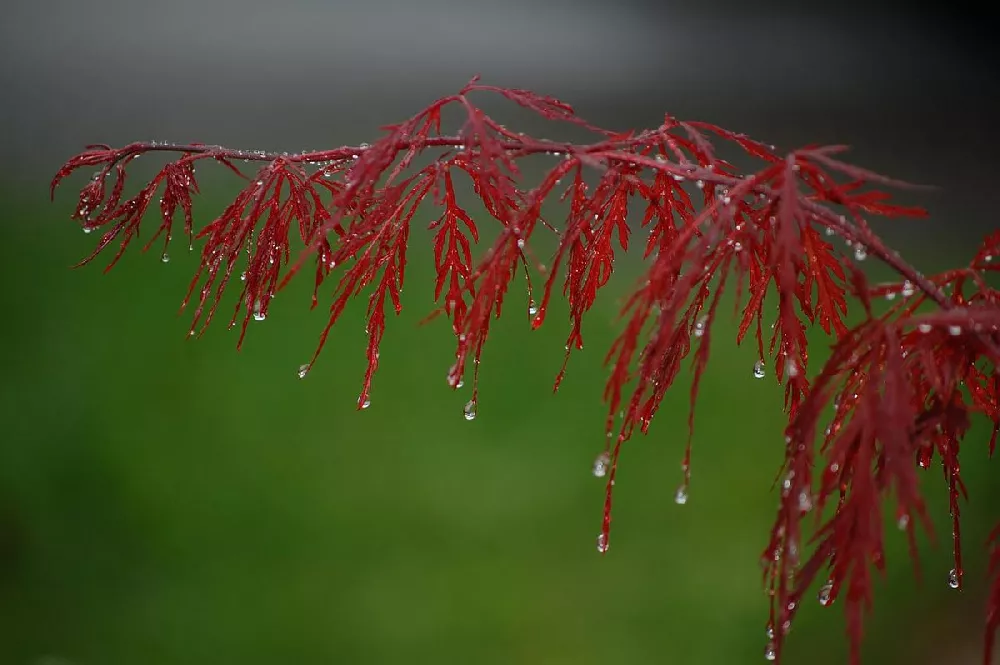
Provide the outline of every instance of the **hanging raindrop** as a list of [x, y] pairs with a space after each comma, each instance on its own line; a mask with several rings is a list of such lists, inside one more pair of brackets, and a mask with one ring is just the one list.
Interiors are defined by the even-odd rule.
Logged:
[[463, 411], [464, 417], [467, 421], [471, 421], [475, 419], [477, 415], [477, 403], [473, 400], [469, 400], [465, 405]]
[[606, 535], [602, 532], [597, 536], [596, 543], [597, 551], [602, 554], [607, 552], [609, 546], [608, 544]]
[[688, 499], [688, 494], [687, 487], [683, 484], [677, 488], [675, 495], [675, 503], [679, 505], [683, 505], [687, 503]]
[[261, 306], [260, 300], [256, 300], [254, 305], [253, 312], [253, 316], [256, 321], [264, 321], [266, 318], [266, 314], [262, 311]]
[[776, 658], [776, 650], [775, 646], [773, 642], [769, 642], [765, 648], [764, 656], [767, 661], [774, 661]]
[[828, 606], [832, 601], [833, 581], [828, 581], [819, 589], [818, 596], [819, 603], [823, 606]]
[[707, 317], [703, 316], [695, 323], [694, 332], [695, 337], [702, 337], [705, 332], [706, 323]]
[[753, 369], [753, 374], [754, 378], [759, 379], [763, 379], [766, 374], [765, 369], [765, 365], [763, 360], [759, 360], [755, 362]]
[[311, 367], [309, 363], [300, 365], [297, 373], [299, 379], [304, 379], [309, 372]]
[[358, 403], [361, 409], [365, 409], [369, 408], [371, 403], [370, 399], [366, 398], [363, 399], [359, 397]]
[[535, 316], [538, 312], [538, 307], [536, 302], [530, 298], [528, 306], [528, 312], [529, 316]]
[[593, 463], [592, 472], [595, 477], [603, 477], [607, 474], [610, 463], [610, 456], [608, 452], [604, 451], [597, 456]]
[[957, 569], [953, 568], [949, 571], [948, 580], [948, 584], [950, 588], [954, 589], [958, 589], [960, 585]]
[[859, 243], [855, 247], [855, 251], [854, 256], [857, 261], [864, 261], [867, 257], [867, 252], [865, 247]]

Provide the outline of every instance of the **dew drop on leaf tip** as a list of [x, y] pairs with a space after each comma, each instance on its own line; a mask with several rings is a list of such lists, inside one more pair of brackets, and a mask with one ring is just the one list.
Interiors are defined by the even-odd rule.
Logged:
[[948, 578], [948, 583], [949, 587], [953, 589], [957, 589], [960, 587], [960, 583], [958, 574], [957, 569], [953, 568], [949, 571]]
[[464, 417], [467, 421], [471, 421], [475, 419], [477, 415], [477, 405], [475, 401], [471, 400], [465, 404], [463, 411]]
[[676, 504], [683, 505], [687, 503], [688, 499], [688, 491], [686, 486], [683, 484], [677, 488], [674, 499]]
[[298, 378], [303, 379], [307, 376], [310, 370], [310, 364], [302, 364], [298, 369], [297, 374]]
[[606, 535], [604, 533], [600, 533], [597, 537], [596, 542], [597, 551], [602, 554], [607, 552], [609, 546], [608, 544]]
[[753, 369], [753, 374], [754, 378], [759, 379], [763, 379], [766, 374], [765, 369], [765, 365], [763, 360], [759, 360], [755, 362]]
[[832, 593], [833, 585], [832, 581], [827, 581], [820, 589], [818, 593], [818, 601], [823, 606], [828, 606], [832, 601]]

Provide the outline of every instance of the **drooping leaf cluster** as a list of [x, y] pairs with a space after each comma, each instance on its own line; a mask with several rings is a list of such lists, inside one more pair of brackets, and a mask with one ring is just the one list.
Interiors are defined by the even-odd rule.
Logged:
[[[687, 362], [691, 371], [689, 434], [677, 502], [685, 502], [699, 382], [709, 363], [714, 326], [725, 293], [737, 302], [737, 343], [749, 342], [757, 351], [754, 377], [770, 376], [783, 386], [787, 425], [778, 512], [762, 559], [771, 604], [767, 658], [780, 661], [786, 634], [805, 594], [818, 579], [822, 605], [841, 600], [856, 663], [875, 572], [884, 568], [881, 505], [891, 501], [916, 559], [915, 528], [931, 529], [919, 474], [937, 461], [948, 489], [955, 564], [949, 583], [963, 586], [959, 507], [965, 494], [958, 453], [973, 418], [984, 417], [993, 423], [992, 455], [1000, 425], [1000, 294], [986, 279], [1000, 268], [1000, 232], [987, 238], [967, 267], [925, 277], [882, 242], [867, 223], [872, 217], [920, 216], [923, 210], [894, 204], [885, 190], [910, 186], [841, 161], [844, 146], [808, 147], [786, 152], [708, 123], [681, 121], [669, 116], [656, 129], [622, 133], [592, 127], [561, 101], [522, 90], [490, 87], [474, 79], [457, 94], [442, 98], [401, 124], [388, 126], [376, 143], [294, 154], [276, 154], [197, 144], [134, 143], [124, 147], [90, 146], [59, 169], [51, 189], [79, 169], [95, 169], [72, 216], [101, 239], [84, 264], [117, 243], [109, 270], [138, 235], [151, 207], [159, 207], [159, 225], [144, 248], [161, 240], [165, 262], [178, 218], [189, 243], [201, 242], [201, 259], [184, 304], [193, 308], [192, 335], [206, 330], [227, 291], [239, 292], [229, 326], [239, 326], [241, 345], [251, 319], [265, 319], [274, 293], [311, 264], [314, 308], [328, 279], [333, 282], [330, 315], [313, 359], [298, 372], [304, 378], [351, 299], [367, 293], [367, 366], [357, 406], [368, 406], [388, 312], [401, 313], [408, 252], [418, 237], [411, 229], [421, 204], [438, 208], [429, 227], [436, 272], [434, 315], [448, 318], [455, 340], [455, 359], [446, 376], [456, 390], [471, 372], [472, 390], [465, 417], [475, 418], [479, 363], [493, 321], [500, 316], [515, 276], [529, 275], [528, 310], [532, 327], [544, 325], [557, 289], [570, 305], [565, 361], [584, 346], [584, 320], [639, 228], [644, 231], [644, 274], [623, 304], [621, 332], [606, 355], [610, 373], [605, 389], [607, 447], [595, 460], [594, 473], [607, 481], [598, 550], [610, 548], [613, 489], [623, 443], [645, 431]], [[506, 129], [473, 103], [482, 92], [498, 95], [548, 120], [592, 131], [594, 142], [578, 144], [539, 139]], [[196, 232], [192, 210], [198, 165], [219, 162], [246, 183], [220, 215]], [[985, 655], [988, 662], [1000, 616], [1000, 535], [992, 534]], [[133, 196], [124, 195], [131, 162], [147, 153], [168, 153], [173, 158]], [[807, 330], [816, 324], [833, 339], [833, 353], [822, 367], [811, 368]], [[557, 158], [535, 186], [527, 186], [519, 164], [535, 154]], [[870, 286], [858, 263], [869, 257], [890, 267], [899, 280]], [[557, 237], [557, 249], [543, 267], [531, 249], [539, 234]], [[486, 214], [478, 220], [456, 193], [456, 182], [470, 187]], [[759, 164], [747, 175], [719, 154], [732, 149]], [[452, 134], [442, 128], [444, 111], [458, 109], [464, 120]], [[873, 307], [873, 297], [894, 301], [888, 309]]]

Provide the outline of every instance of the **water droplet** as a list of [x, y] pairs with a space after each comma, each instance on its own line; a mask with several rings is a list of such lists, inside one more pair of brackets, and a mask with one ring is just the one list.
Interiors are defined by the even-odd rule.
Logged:
[[892, 291], [888, 291], [884, 296], [887, 301], [891, 301], [895, 299], [896, 295], [896, 293]]
[[794, 359], [790, 358], [786, 360], [785, 367], [788, 376], [791, 378], [797, 377], [799, 373], [799, 369]]
[[359, 397], [358, 403], [361, 409], [366, 409], [370, 407], [371, 403], [370, 399], [366, 398], [362, 399], [363, 398]]
[[253, 316], [256, 321], [264, 321], [266, 318], [266, 314], [262, 311], [260, 302], [259, 300], [255, 302], [253, 310]]
[[958, 336], [962, 334], [962, 330], [960, 326], [953, 325], [948, 327], [948, 331], [950, 335], [954, 336]]
[[538, 312], [538, 305], [533, 299], [529, 300], [528, 311], [529, 316], [535, 316]]
[[774, 661], [776, 658], [776, 650], [775, 646], [773, 642], [768, 642], [765, 648], [764, 656], [767, 661]]
[[597, 551], [602, 554], [607, 552], [609, 547], [606, 535], [602, 532], [597, 536], [596, 543]]
[[948, 580], [948, 584], [950, 588], [955, 589], [959, 589], [960, 583], [958, 574], [957, 569], [953, 568], [949, 571]]
[[909, 523], [909, 515], [904, 513], [898, 517], [897, 525], [900, 530], [905, 530]]
[[167, 263], [170, 261], [170, 257], [168, 253], [167, 252], [163, 252], [161, 256], [161, 260], [163, 263]]
[[299, 379], [304, 379], [310, 371], [311, 366], [307, 363], [308, 364], [302, 364], [299, 368], [297, 374]]
[[903, 284], [901, 292], [902, 296], [905, 298], [911, 297], [915, 291], [913, 284], [909, 280], [905, 280]]
[[923, 323], [925, 324], [919, 324], [918, 326], [918, 330], [922, 333], [926, 333], [924, 334], [931, 332], [932, 328], [931, 324], [929, 324]]
[[828, 606], [832, 601], [833, 581], [828, 581], [819, 589], [818, 596], [819, 603], [823, 606]]
[[755, 362], [753, 369], [753, 374], [754, 378], [759, 379], [763, 379], [766, 374], [765, 369], [765, 365], [763, 360], [759, 360]]
[[805, 513], [809, 512], [813, 506], [812, 500], [808, 493], [804, 491], [801, 491], [798, 497], [798, 505], [800, 512]]
[[83, 232], [86, 234], [88, 234], [92, 233], [94, 229], [90, 227], [84, 226], [83, 228]]
[[695, 324], [694, 329], [694, 335], [697, 337], [701, 337], [704, 335], [706, 322], [706, 317], [702, 316]]
[[705, 184], [704, 181], [699, 179], [700, 180], [697, 180], [695, 184], [698, 189], [703, 189]]
[[867, 253], [866, 249], [863, 245], [859, 244], [855, 246], [855, 251], [854, 256], [857, 261], [864, 261], [867, 257]]
[[475, 419], [477, 415], [477, 403], [473, 400], [469, 400], [465, 405], [463, 411], [464, 417], [467, 421], [471, 421]]
[[610, 456], [608, 452], [604, 451], [599, 454], [595, 459], [593, 465], [592, 472], [594, 476], [599, 478], [606, 476], [610, 463]]
[[741, 243], [737, 241], [733, 246], [735, 252], [741, 252], [743, 248], [743, 247]]
[[688, 500], [688, 496], [687, 487], [683, 484], [677, 488], [674, 499], [676, 504], [681, 505], [686, 504]]
[[245, 281], [247, 277], [247, 275], [246, 271], [243, 271], [240, 276], [240, 280], [243, 281]]

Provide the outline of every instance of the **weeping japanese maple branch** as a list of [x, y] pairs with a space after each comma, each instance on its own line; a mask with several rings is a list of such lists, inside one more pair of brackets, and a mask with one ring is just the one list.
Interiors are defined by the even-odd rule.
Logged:
[[[624, 133], [600, 129], [580, 119], [566, 103], [526, 91], [487, 86], [474, 79], [457, 94], [444, 97], [368, 144], [292, 154], [241, 150], [202, 144], [134, 143], [118, 149], [99, 144], [70, 159], [53, 178], [52, 189], [78, 169], [96, 168], [73, 214], [87, 232], [102, 232], [89, 261], [118, 241], [110, 269], [138, 234], [149, 209], [158, 204], [161, 222], [145, 249], [162, 236], [165, 262], [177, 215], [193, 248], [197, 163], [217, 161], [247, 182], [228, 207], [196, 234], [204, 243], [199, 267], [183, 304], [195, 304], [190, 334], [205, 332], [239, 266], [239, 296], [229, 326], [241, 325], [240, 346], [251, 320], [265, 320], [273, 294], [314, 260], [313, 307], [325, 280], [338, 271], [329, 317], [313, 357], [297, 374], [307, 376], [333, 327], [354, 297], [368, 291], [366, 369], [357, 407], [368, 407], [388, 310], [400, 314], [413, 219], [428, 198], [442, 211], [431, 224], [437, 315], [449, 319], [457, 348], [446, 382], [459, 390], [472, 360], [472, 386], [464, 417], [477, 417], [479, 363], [493, 320], [501, 315], [512, 280], [521, 272], [527, 277], [527, 312], [533, 329], [543, 325], [560, 278], [571, 321], [564, 361], [554, 384], [559, 388], [572, 352], [584, 346], [583, 319], [612, 275], [616, 259], [630, 247], [639, 205], [648, 270], [622, 307], [623, 330], [607, 353], [605, 444], [594, 464], [594, 474], [607, 480], [598, 551], [609, 549], [613, 488], [623, 444], [638, 430], [644, 433], [689, 355], [693, 377], [679, 504], [687, 501], [699, 381], [709, 362], [714, 323], [726, 289], [734, 290], [739, 344], [748, 336], [756, 343], [755, 379], [766, 377], [765, 360], [772, 357], [789, 419], [779, 509], [763, 559], [772, 612], [766, 657], [778, 661], [799, 602], [824, 566], [830, 570], [819, 596], [822, 605], [844, 596], [853, 661], [858, 661], [863, 617], [871, 597], [869, 566], [881, 569], [883, 529], [877, 508], [893, 494], [915, 558], [912, 516], [931, 529], [915, 473], [936, 455], [941, 459], [953, 519], [954, 587], [962, 584], [958, 497], [964, 493], [957, 452], [974, 413], [993, 421], [992, 453], [1000, 423], [997, 367], [1000, 357], [1000, 294], [986, 280], [1000, 251], [1000, 232], [988, 237], [968, 267], [926, 277], [884, 244], [867, 223], [870, 216], [919, 216], [923, 210], [894, 204], [880, 187], [912, 189], [910, 185], [840, 161], [844, 146], [811, 147], [778, 154], [774, 147], [710, 124], [666, 118], [658, 128]], [[550, 121], [568, 123], [598, 135], [593, 143], [576, 144], [536, 138], [505, 128], [472, 102], [474, 94], [496, 94]], [[896, 271], [902, 282], [870, 287], [856, 265], [823, 236], [844, 238], [858, 262], [869, 255]], [[178, 154], [138, 191], [126, 198], [127, 167], [139, 156], [152, 153]], [[532, 256], [535, 229], [557, 229], [544, 205], [568, 209], [547, 269]], [[807, 327], [816, 324], [835, 340], [832, 356], [810, 383]], [[525, 186], [518, 162], [536, 154], [558, 158], [534, 187]], [[988, 660], [1000, 601], [995, 534], [986, 639]], [[715, 140], [764, 164], [747, 176], [716, 154]], [[473, 215], [458, 199], [455, 182], [467, 179], [486, 215]], [[442, 131], [442, 109], [454, 105], [466, 118], [457, 133]], [[497, 234], [480, 258], [474, 257], [484, 219], [495, 224]], [[813, 553], [800, 565], [805, 518], [814, 515]], [[884, 313], [875, 313], [871, 297], [901, 298]], [[830, 407], [834, 414], [816, 451], [816, 432]], [[863, 311], [860, 323], [846, 323], [851, 301]], [[822, 522], [822, 507], [839, 495], [833, 516]], [[545, 276], [536, 302], [532, 272]], [[291, 245], [296, 236], [306, 248], [293, 260]], [[438, 153], [423, 167], [414, 161], [431, 149]]]

